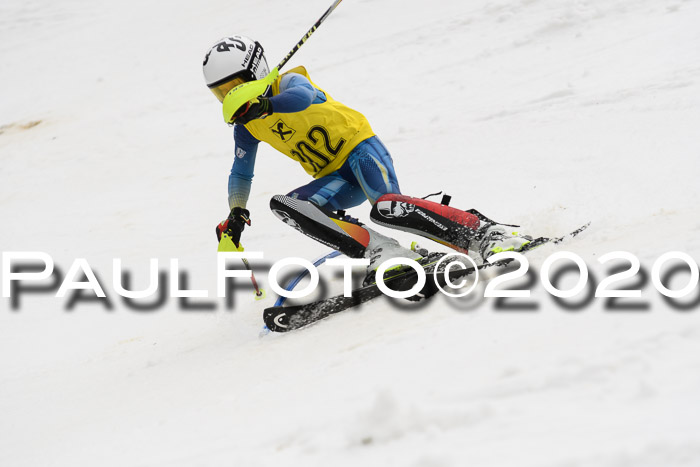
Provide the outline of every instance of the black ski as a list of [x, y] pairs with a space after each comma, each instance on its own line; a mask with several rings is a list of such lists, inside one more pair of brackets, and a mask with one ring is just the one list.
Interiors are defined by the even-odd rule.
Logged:
[[[274, 332], [285, 332], [305, 326], [331, 315], [359, 305], [382, 295], [381, 291], [375, 283], [355, 289], [350, 297], [340, 295], [302, 305], [270, 307], [264, 310], [264, 322], [269, 329]], [[385, 276], [384, 283], [391, 289], [397, 291], [409, 290], [417, 281], [417, 273], [411, 268], [389, 277]], [[520, 253], [524, 253], [547, 243], [557, 244], [576, 236], [589, 226], [590, 222], [562, 237], [539, 237], [530, 242]], [[426, 298], [433, 295], [437, 292], [433, 275], [435, 274], [434, 268], [439, 259], [448, 254], [442, 253], [433, 253], [428, 262], [424, 266], [427, 276], [425, 292]], [[474, 272], [475, 268], [471, 268], [454, 270], [450, 272], [450, 282]], [[479, 265], [476, 269], [483, 269], [494, 266], [505, 266], [513, 260], [507, 260]], [[438, 280], [443, 286], [445, 282], [444, 275], [438, 273]]]

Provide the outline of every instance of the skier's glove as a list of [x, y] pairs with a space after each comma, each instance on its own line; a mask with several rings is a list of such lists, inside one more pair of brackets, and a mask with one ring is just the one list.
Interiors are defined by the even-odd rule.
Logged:
[[231, 211], [227, 219], [218, 224], [216, 228], [217, 239], [220, 243], [221, 239], [223, 233], [229, 236], [237, 248], [240, 246], [240, 240], [242, 232], [244, 229], [245, 225], [251, 225], [251, 221], [249, 217], [249, 211], [246, 209], [238, 207], [234, 207]]
[[273, 113], [272, 104], [268, 98], [262, 97], [257, 97], [239, 108], [237, 112], [234, 115], [234, 123], [239, 124], [245, 124], [255, 119], [264, 118]]

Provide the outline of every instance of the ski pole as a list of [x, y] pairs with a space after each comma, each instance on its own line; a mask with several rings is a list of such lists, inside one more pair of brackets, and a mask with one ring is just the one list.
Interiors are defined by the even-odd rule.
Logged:
[[277, 78], [281, 69], [308, 39], [339, 4], [343, 0], [336, 0], [321, 17], [307, 32], [292, 49], [282, 60], [265, 78], [240, 84], [229, 91], [224, 98], [223, 105], [223, 114], [225, 122], [229, 124], [233, 124], [235, 112], [249, 101], [265, 93], [267, 89]]
[[[228, 234], [222, 233], [217, 252], [242, 252], [245, 250], [241, 242], [237, 246]], [[266, 297], [264, 289], [260, 288], [255, 277], [252, 269], [246, 257], [241, 258], [246, 268], [251, 274], [251, 278], [255, 291], [256, 300], [261, 300]]]
[[325, 20], [331, 13], [341, 2], [343, 0], [335, 0], [335, 1], [322, 16], [309, 30], [300, 40], [287, 55], [282, 60], [277, 67], [278, 72], [282, 68], [291, 58], [308, 39], [315, 31]]
[[249, 270], [251, 274], [251, 280], [254, 287], [255, 291], [256, 300], [261, 300], [265, 297], [265, 293], [263, 289], [259, 288], [252, 269], [247, 259], [248, 258], [241, 258], [247, 270]]

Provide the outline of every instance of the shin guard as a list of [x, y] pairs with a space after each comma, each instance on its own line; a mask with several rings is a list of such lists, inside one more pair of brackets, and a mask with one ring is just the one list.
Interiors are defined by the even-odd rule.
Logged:
[[351, 222], [333, 212], [323, 208], [310, 201], [297, 199], [281, 195], [275, 195], [270, 202], [270, 207], [274, 214], [284, 222], [309, 237], [336, 250], [351, 258], [363, 258], [370, 241], [370, 234], [362, 224]]
[[490, 221], [475, 211], [470, 212], [457, 209], [446, 205], [423, 199], [410, 197], [398, 194], [387, 194], [380, 197], [372, 208], [370, 217], [376, 223], [383, 226], [416, 234], [446, 245], [459, 251], [467, 252], [470, 240], [474, 239], [477, 235], [477, 231], [484, 221]]

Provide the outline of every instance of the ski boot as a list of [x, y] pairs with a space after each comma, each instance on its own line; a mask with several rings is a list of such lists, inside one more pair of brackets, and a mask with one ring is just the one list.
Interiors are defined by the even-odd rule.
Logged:
[[[418, 247], [414, 242], [409, 250], [403, 247], [395, 239], [387, 237], [370, 230], [372, 240], [367, 250], [367, 256], [370, 260], [370, 264], [367, 269], [367, 274], [363, 282], [363, 286], [367, 286], [376, 282], [376, 270], [381, 264], [389, 259], [399, 257], [405, 258], [416, 261], [419, 265], [424, 266], [427, 274], [432, 270], [432, 266], [425, 266], [436, 262], [445, 253], [433, 252], [428, 252], [426, 249]], [[427, 280], [425, 285], [421, 291], [405, 299], [411, 301], [419, 301], [434, 295], [437, 291], [433, 284], [432, 280]], [[408, 265], [400, 264], [386, 270], [384, 276], [385, 280], [390, 277], [397, 275], [405, 271], [412, 272], [413, 268]], [[405, 283], [406, 291], [409, 287], [410, 283]]]
[[[371, 229], [367, 229], [370, 234], [370, 240], [365, 253], [365, 258], [369, 258], [370, 262], [367, 268], [367, 273], [363, 282], [363, 286], [374, 283], [377, 268], [388, 259], [400, 257], [418, 261], [424, 257], [421, 254], [403, 247], [394, 239], [383, 235]], [[386, 270], [389, 271], [400, 270], [404, 268], [410, 268], [410, 266], [404, 265], [398, 265]]]
[[481, 227], [476, 238], [471, 243], [471, 249], [479, 252], [481, 258], [485, 261], [491, 256], [495, 254], [507, 251], [513, 251], [518, 252], [523, 250], [534, 238], [530, 236], [521, 234], [516, 231], [513, 231], [513, 227], [500, 224], [489, 223]]

